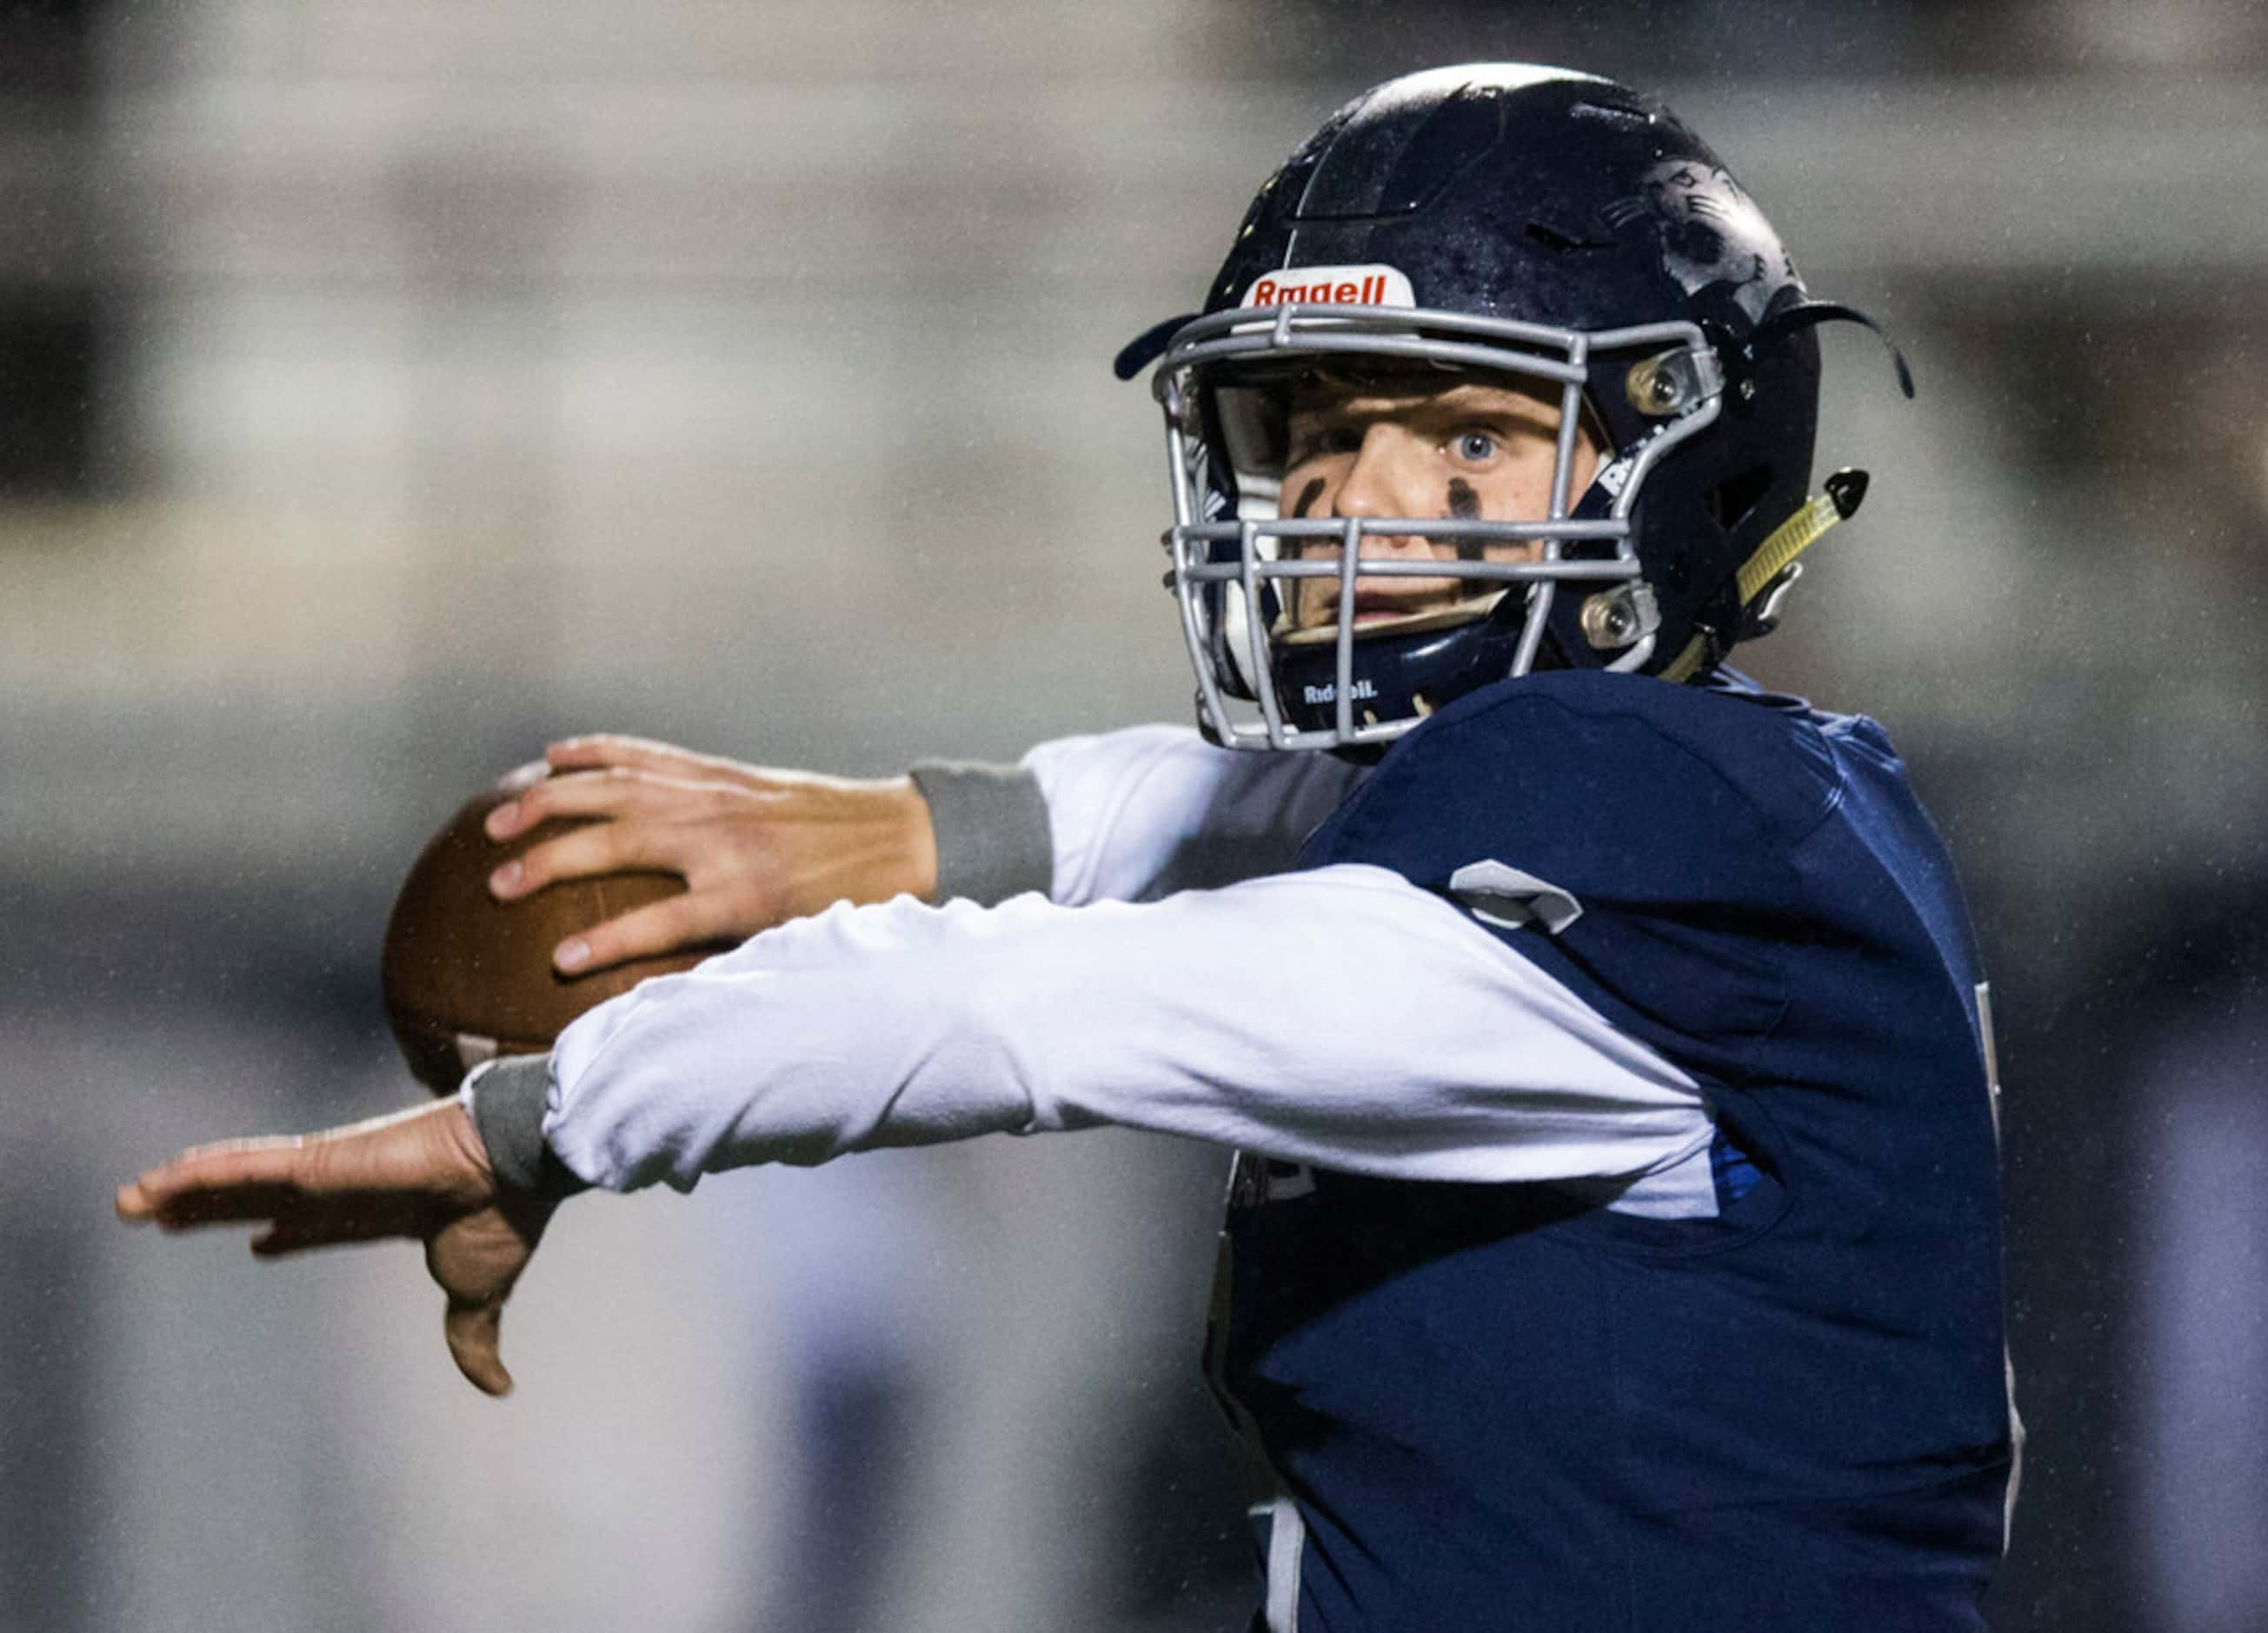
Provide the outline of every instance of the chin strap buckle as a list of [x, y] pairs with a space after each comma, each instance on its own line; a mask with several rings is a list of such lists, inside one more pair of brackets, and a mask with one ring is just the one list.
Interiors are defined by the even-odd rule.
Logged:
[[[1775, 628], [1780, 602], [1802, 570], [1796, 558], [1829, 530], [1857, 512], [1867, 491], [1868, 475], [1862, 469], [1845, 469], [1826, 478], [1822, 490], [1769, 535], [1736, 573], [1736, 583], [1742, 616], [1738, 639], [1753, 639]], [[1679, 684], [1719, 658], [1729, 647], [1719, 647], [1716, 632], [1705, 628], [1693, 635], [1679, 655], [1660, 672], [1660, 678]]]
[[1756, 602], [1791, 567], [1795, 558], [1834, 526], [1855, 514], [1864, 499], [1868, 481], [1867, 471], [1844, 469], [1828, 478], [1821, 493], [1813, 497], [1770, 535], [1740, 569], [1736, 580], [1741, 603], [1745, 609]]

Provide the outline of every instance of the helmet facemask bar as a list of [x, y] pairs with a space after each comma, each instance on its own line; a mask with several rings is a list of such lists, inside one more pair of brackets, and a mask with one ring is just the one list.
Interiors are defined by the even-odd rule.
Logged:
[[[1359, 643], [1409, 629], [1359, 630], [1355, 621], [1358, 580], [1460, 580], [1497, 597], [1458, 603], [1460, 624], [1506, 615], [1495, 600], [1524, 586], [1516, 645], [1482, 681], [1527, 674], [1535, 665], [1557, 586], [1608, 587], [1640, 580], [1631, 517], [1650, 470], [1663, 455], [1717, 417], [1721, 373], [1701, 329], [1685, 321], [1592, 332], [1426, 309], [1294, 304], [1223, 311], [1187, 324], [1174, 336], [1153, 382], [1165, 415], [1175, 523], [1164, 538], [1207, 735], [1227, 747], [1256, 749], [1329, 749], [1385, 744], [1411, 729], [1432, 706], [1420, 693], [1409, 712], [1384, 720], [1367, 708], [1359, 719]], [[1445, 382], [1469, 373], [1548, 382], [1558, 389], [1559, 410], [1547, 514], [1530, 521], [1484, 521], [1460, 516], [1314, 518], [1216, 514], [1228, 491], [1213, 462], [1229, 467], [1241, 503], [1258, 486], [1222, 432], [1216, 397], [1241, 366], [1332, 358], [1441, 368]], [[1684, 358], [1700, 391], [1633, 443], [1603, 448], [1589, 497], [1571, 491], [1594, 364], [1602, 352]], [[1298, 605], [1300, 580], [1336, 579], [1337, 593], [1328, 696], [1308, 684], [1304, 704], [1329, 703], [1328, 725], [1290, 722], [1278, 669], [1291, 618], [1265, 610]], [[1364, 558], [1361, 542], [1371, 536], [1538, 544], [1536, 560]], [[1653, 636], [1643, 632], [1604, 667], [1636, 670], [1653, 656]], [[1301, 542], [1335, 541], [1336, 560], [1297, 555]], [[1567, 558], [1566, 543], [1613, 546], [1610, 557]], [[1231, 696], [1257, 703], [1259, 721], [1232, 718]]]

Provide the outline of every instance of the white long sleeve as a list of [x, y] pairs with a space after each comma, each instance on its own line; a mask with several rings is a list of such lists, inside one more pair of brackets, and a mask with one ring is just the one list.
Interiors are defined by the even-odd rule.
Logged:
[[1154, 899], [1178, 890], [1213, 888], [1284, 869], [1291, 866], [1306, 835], [1349, 795], [1365, 771], [1325, 755], [1241, 752], [1212, 746], [1191, 727], [1156, 724], [1044, 743], [1023, 756], [1046, 801], [1053, 853], [1053, 899], [1064, 905]]
[[771, 930], [685, 974], [655, 979], [581, 1017], [559, 1039], [544, 1132], [552, 1150], [579, 1175], [616, 1190], [661, 1181], [688, 1189], [703, 1172], [758, 1163], [816, 1164], [846, 1152], [971, 1136], [1122, 1123], [1349, 1171], [1410, 1179], [1483, 1181], [1573, 1179], [1652, 1173], [1690, 1157], [1708, 1142], [1711, 1124], [1692, 1081], [1447, 905], [1383, 868], [1346, 863], [1140, 904], [1062, 906], [1029, 894], [990, 910], [968, 903], [842, 907]]

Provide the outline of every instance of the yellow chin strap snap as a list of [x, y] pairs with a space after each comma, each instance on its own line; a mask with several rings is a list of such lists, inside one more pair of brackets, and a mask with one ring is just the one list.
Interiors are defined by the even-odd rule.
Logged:
[[[1820, 493], [1814, 496], [1770, 534], [1736, 573], [1736, 586], [1742, 608], [1768, 620], [1777, 595], [1796, 576], [1798, 558], [1830, 529], [1856, 513], [1867, 488], [1867, 472], [1845, 469], [1827, 478]], [[1710, 632], [1695, 632], [1675, 659], [1659, 672], [1660, 678], [1673, 683], [1683, 683], [1701, 668], [1711, 647]]]

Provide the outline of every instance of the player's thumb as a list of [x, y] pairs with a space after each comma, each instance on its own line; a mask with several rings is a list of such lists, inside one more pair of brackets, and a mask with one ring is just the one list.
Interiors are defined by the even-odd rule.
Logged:
[[445, 1335], [453, 1357], [460, 1372], [473, 1385], [489, 1395], [500, 1397], [511, 1393], [514, 1382], [500, 1358], [501, 1303], [489, 1304], [458, 1303], [453, 1299], [445, 1316]]

